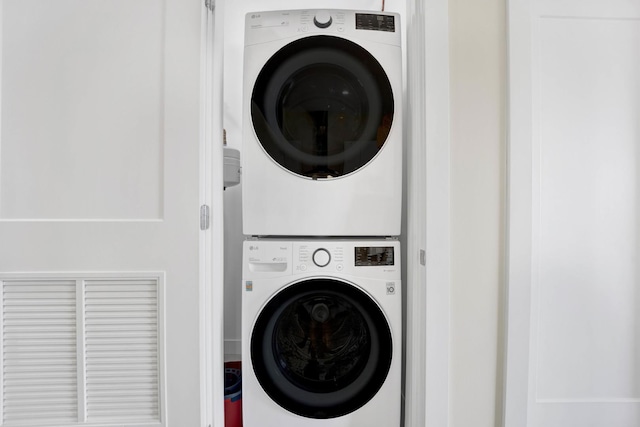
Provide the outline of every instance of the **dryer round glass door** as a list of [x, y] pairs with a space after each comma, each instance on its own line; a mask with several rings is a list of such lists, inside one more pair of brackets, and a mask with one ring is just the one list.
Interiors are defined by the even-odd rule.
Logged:
[[320, 419], [333, 418], [351, 413], [366, 404], [381, 388], [389, 372], [392, 356], [392, 338], [388, 322], [378, 305], [367, 294], [350, 284], [334, 279], [310, 279], [287, 287], [270, 300], [260, 313], [252, 331], [250, 354], [255, 374], [261, 386], [271, 399], [290, 412], [306, 417]]
[[389, 135], [394, 115], [394, 98], [388, 77], [379, 62], [361, 46], [342, 38], [329, 36], [313, 36], [292, 42], [274, 54], [259, 73], [253, 90], [251, 102], [251, 115], [255, 133], [266, 153], [283, 168], [298, 175], [313, 179], [325, 179], [339, 177], [356, 171], [371, 161], [383, 147]]

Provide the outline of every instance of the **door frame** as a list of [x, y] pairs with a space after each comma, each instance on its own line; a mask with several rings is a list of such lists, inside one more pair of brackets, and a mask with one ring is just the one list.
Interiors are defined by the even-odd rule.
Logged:
[[[530, 392], [528, 358], [531, 305], [533, 238], [532, 234], [533, 160], [533, 120], [532, 91], [534, 78], [531, 65], [532, 39], [531, 2], [527, 0], [507, 0], [507, 36], [508, 40], [507, 61], [508, 66], [507, 145], [507, 224], [506, 245], [507, 259], [505, 276], [506, 280], [505, 334], [506, 338], [504, 373], [504, 407], [503, 426], [526, 426], [528, 422], [528, 403]], [[509, 325], [519, 325], [519, 329], [528, 332], [515, 334]]]
[[449, 426], [450, 285], [450, 146], [449, 113], [450, 98], [449, 87], [449, 21], [448, 0], [407, 0], [407, 53], [408, 81], [406, 117], [407, 217], [405, 232], [407, 243], [405, 257], [407, 264], [405, 283], [407, 298], [406, 316], [405, 387], [404, 425], [408, 427], [445, 427]]
[[[531, 199], [532, 195], [532, 116], [533, 110], [531, 104], [532, 77], [531, 62], [531, 14], [529, 1], [509, 0], [507, 4], [508, 23], [507, 27], [508, 49], [507, 54], [508, 72], [508, 100], [507, 113], [508, 117], [507, 156], [507, 241], [506, 286], [507, 295], [505, 319], [506, 337], [504, 375], [504, 407], [503, 426], [524, 426], [528, 424], [528, 405], [529, 387], [528, 364], [529, 333], [515, 335], [509, 325], [519, 324], [522, 330], [529, 331], [530, 326], [532, 231]], [[517, 187], [518, 192], [511, 191]]]
[[212, 0], [201, 0], [202, 6], [201, 32], [202, 38], [200, 83], [202, 90], [200, 109], [200, 201], [201, 217], [200, 248], [200, 365], [202, 376], [200, 391], [201, 413], [201, 425], [205, 427], [224, 427], [224, 219], [224, 205], [223, 96], [223, 53], [224, 33], [223, 29], [224, 11], [224, 2]]

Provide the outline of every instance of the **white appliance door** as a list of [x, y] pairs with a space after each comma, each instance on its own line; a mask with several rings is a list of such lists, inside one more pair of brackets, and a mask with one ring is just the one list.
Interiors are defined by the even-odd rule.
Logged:
[[634, 427], [640, 425], [640, 134], [640, 2], [621, 0], [603, 2], [595, 1], [511, 0], [510, 4], [510, 200], [508, 272], [508, 339], [505, 425], [509, 427], [607, 427]]
[[[383, 148], [389, 134], [394, 117], [394, 100], [391, 85], [385, 71], [376, 59], [362, 47], [346, 39], [330, 36], [313, 36], [292, 42], [274, 54], [258, 74], [251, 97], [251, 117], [254, 131], [265, 152], [280, 166], [298, 176], [315, 179], [335, 178], [355, 172], [371, 161]], [[389, 29], [395, 29], [394, 16], [387, 16]]]
[[200, 419], [199, 324], [198, 291], [199, 176], [198, 169], [200, 92], [201, 1], [176, 0], [2, 0], [1, 11], [0, 256], [1, 341], [0, 425], [91, 425], [198, 426]]
[[393, 348], [390, 329], [384, 314], [370, 296], [348, 283], [335, 279], [316, 278], [302, 281], [287, 287], [269, 300], [256, 319], [251, 335], [250, 353], [253, 370], [260, 385], [273, 401], [288, 411], [310, 419], [324, 419], [340, 417], [355, 411], [369, 402], [382, 387], [390, 370]]

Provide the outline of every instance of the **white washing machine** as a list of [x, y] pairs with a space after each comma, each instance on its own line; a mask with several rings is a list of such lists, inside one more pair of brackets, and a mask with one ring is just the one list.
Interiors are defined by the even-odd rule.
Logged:
[[401, 402], [401, 361], [402, 321], [400, 245], [397, 240], [367, 240], [357, 241], [335, 240], [275, 240], [257, 239], [244, 242], [243, 252], [242, 349], [243, 383], [243, 418], [245, 427], [280, 427], [285, 426], [308, 427], [399, 426]]
[[400, 234], [402, 195], [402, 59], [399, 15], [386, 12], [361, 12], [345, 10], [296, 10], [250, 13], [246, 15], [243, 93], [243, 232], [247, 236], [395, 236]]

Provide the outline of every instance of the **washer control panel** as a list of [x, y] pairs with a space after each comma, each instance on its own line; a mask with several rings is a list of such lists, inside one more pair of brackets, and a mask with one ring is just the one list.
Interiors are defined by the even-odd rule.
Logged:
[[[341, 274], [348, 276], [386, 280], [390, 283], [394, 280], [400, 280], [401, 267], [400, 252], [400, 243], [396, 240], [292, 240], [286, 241], [280, 240], [259, 239], [245, 241], [243, 247], [243, 270], [245, 277], [276, 277], [292, 275], [322, 275]], [[393, 293], [394, 289], [387, 289]]]
[[395, 241], [362, 241], [360, 242], [335, 240], [337, 241], [295, 241], [293, 247], [293, 273], [307, 273], [311, 272], [324, 274], [333, 273], [339, 273], [368, 276], [383, 273], [393, 273], [400, 270], [399, 257], [399, 243]]

